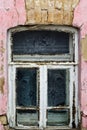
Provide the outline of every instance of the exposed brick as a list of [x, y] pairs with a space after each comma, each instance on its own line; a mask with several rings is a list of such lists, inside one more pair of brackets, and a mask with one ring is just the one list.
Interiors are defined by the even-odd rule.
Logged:
[[54, 9], [48, 9], [48, 23], [53, 23], [54, 21]]
[[4, 93], [4, 87], [3, 89], [4, 85], [4, 77], [1, 77], [0, 80], [0, 92], [3, 93]]
[[71, 11], [72, 0], [64, 0], [63, 5], [63, 10], [66, 11], [64, 10]]
[[35, 6], [36, 7], [41, 7], [40, 2], [40, 0], [34, 0]]
[[48, 0], [42, 0], [40, 1], [41, 5], [41, 9], [48, 9]]
[[78, 4], [80, 0], [72, 0], [72, 10], [76, 9], [75, 8]]
[[[2, 75], [4, 71], [4, 65], [2, 64], [0, 64], [0, 75]], [[4, 61], [4, 58], [3, 59]]]
[[5, 115], [1, 115], [3, 116], [0, 116], [0, 123], [4, 125], [8, 124], [7, 123], [7, 117]]
[[56, 0], [48, 0], [48, 8], [50, 8], [54, 9], [55, 1]]
[[72, 23], [72, 16], [73, 18], [72, 13], [72, 8], [71, 4], [72, 6], [72, 1], [71, 0], [69, 1], [70, 0], [65, 0], [64, 3], [63, 11], [64, 9], [63, 18], [63, 24], [66, 25], [71, 25]]
[[62, 25], [63, 23], [63, 10], [61, 10], [55, 9], [54, 14], [54, 23], [57, 24]]
[[52, 23], [62, 25], [62, 24], [67, 25], [72, 25], [73, 17], [74, 8], [75, 8], [79, 1], [80, 0], [69, 0], [71, 1], [67, 0], [26, 0], [27, 18], [27, 23], [32, 23], [30, 24], [37, 23], [35, 24], [40, 23]]
[[67, 11], [64, 11], [63, 16], [63, 24], [66, 25], [71, 25], [72, 23], [72, 17], [70, 16], [72, 16], [71, 12]]
[[41, 21], [41, 9], [40, 8], [36, 8], [35, 11], [35, 19], [36, 23], [40, 23]]
[[82, 56], [85, 61], [87, 61], [87, 36], [86, 34], [85, 38], [83, 38], [81, 42], [82, 44]]
[[63, 2], [60, 0], [55, 0], [55, 9], [61, 10], [63, 7]]
[[35, 23], [35, 10], [31, 9], [33, 10], [28, 10], [27, 17], [27, 23], [26, 21], [27, 24], [30, 23], [32, 24]]
[[47, 23], [47, 10], [42, 10], [41, 15], [41, 22], [43, 23]]
[[25, 1], [26, 7], [26, 9], [34, 9], [35, 4], [34, 6], [34, 0], [27, 0]]

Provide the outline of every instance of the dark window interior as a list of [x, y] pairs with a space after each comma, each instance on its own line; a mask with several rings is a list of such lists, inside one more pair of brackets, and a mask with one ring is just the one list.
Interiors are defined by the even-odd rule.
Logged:
[[20, 124], [27, 126], [32, 125], [32, 126], [36, 125], [34, 126], [38, 125], [38, 113], [37, 106], [38, 108], [37, 99], [37, 77], [36, 79], [37, 75], [37, 70], [34, 68], [17, 68], [16, 75], [16, 107], [17, 105], [16, 110], [16, 118], [17, 122], [16, 120], [17, 125]]
[[49, 69], [48, 72], [48, 106], [57, 106], [62, 105], [60, 106], [68, 105], [69, 103], [68, 99], [69, 93], [68, 95], [69, 91], [69, 80], [68, 76], [69, 78], [68, 70], [58, 69]]
[[36, 100], [37, 102], [37, 87], [36, 74], [36, 70], [34, 67], [33, 69], [31, 68], [32, 69], [26, 68], [17, 68], [16, 77], [16, 87], [17, 85], [16, 90], [17, 100], [16, 104], [17, 102], [17, 106], [22, 106], [26, 107], [31, 106], [36, 106], [37, 104]]
[[36, 54], [41, 55], [48, 55], [63, 54], [68, 54], [70, 53], [69, 46], [69, 33], [54, 31], [35, 31], [37, 30], [31, 31], [27, 30], [27, 31], [16, 32], [12, 34], [12, 51], [13, 55], [27, 55], [25, 54], [34, 55]]

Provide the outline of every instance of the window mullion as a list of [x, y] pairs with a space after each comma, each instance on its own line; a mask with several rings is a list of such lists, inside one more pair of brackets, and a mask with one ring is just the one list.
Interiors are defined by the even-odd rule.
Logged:
[[12, 75], [10, 76], [9, 77], [9, 82], [10, 80], [9, 84], [10, 82], [9, 87], [9, 91], [11, 91], [9, 97], [9, 102], [10, 112], [11, 110], [9, 118], [10, 122], [10, 126], [15, 127], [15, 123], [16, 111], [16, 106], [15, 101], [16, 103], [15, 99], [16, 101], [15, 94], [15, 80], [16, 76], [15, 78], [16, 68], [13, 66], [9, 66], [9, 75]]
[[74, 76], [74, 70], [72, 66], [70, 69], [70, 127], [72, 127], [73, 117], [73, 88]]
[[80, 110], [78, 102], [79, 102], [78, 95], [78, 83], [79, 85], [78, 80], [78, 66], [75, 66], [75, 73], [74, 71], [75, 76], [74, 81], [75, 79], [75, 104], [76, 110], [75, 119], [76, 127], [78, 127], [78, 122], [79, 124], [78, 119], [77, 116], [78, 118], [78, 113], [80, 113], [79, 110]]
[[47, 101], [47, 67], [44, 65], [40, 67], [40, 119], [39, 126], [42, 127], [46, 127], [46, 115]]

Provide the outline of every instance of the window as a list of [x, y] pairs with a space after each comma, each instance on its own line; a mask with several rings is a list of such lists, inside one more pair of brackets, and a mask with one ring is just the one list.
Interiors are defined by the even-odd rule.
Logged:
[[33, 27], [26, 28], [22, 28], [13, 29], [9, 31], [9, 35], [8, 52], [8, 63], [9, 67], [8, 71], [9, 73], [8, 77], [9, 81], [9, 108], [8, 115], [10, 126], [16, 129], [43, 129], [43, 128], [48, 129], [62, 129], [64, 128], [69, 129], [78, 127], [78, 39], [77, 30], [73, 28], [69, 27], [49, 26], [42, 27], [37, 27], [33, 29]]

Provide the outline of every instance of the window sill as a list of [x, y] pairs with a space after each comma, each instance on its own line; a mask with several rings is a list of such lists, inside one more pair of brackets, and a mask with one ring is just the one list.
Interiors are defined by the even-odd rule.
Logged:
[[37, 127], [33, 128], [17, 128], [19, 127], [15, 128], [10, 128], [7, 130], [80, 130], [79, 126], [78, 128], [63, 127], [58, 127], [54, 126], [56, 127], [50, 127], [44, 128], [42, 129]]

